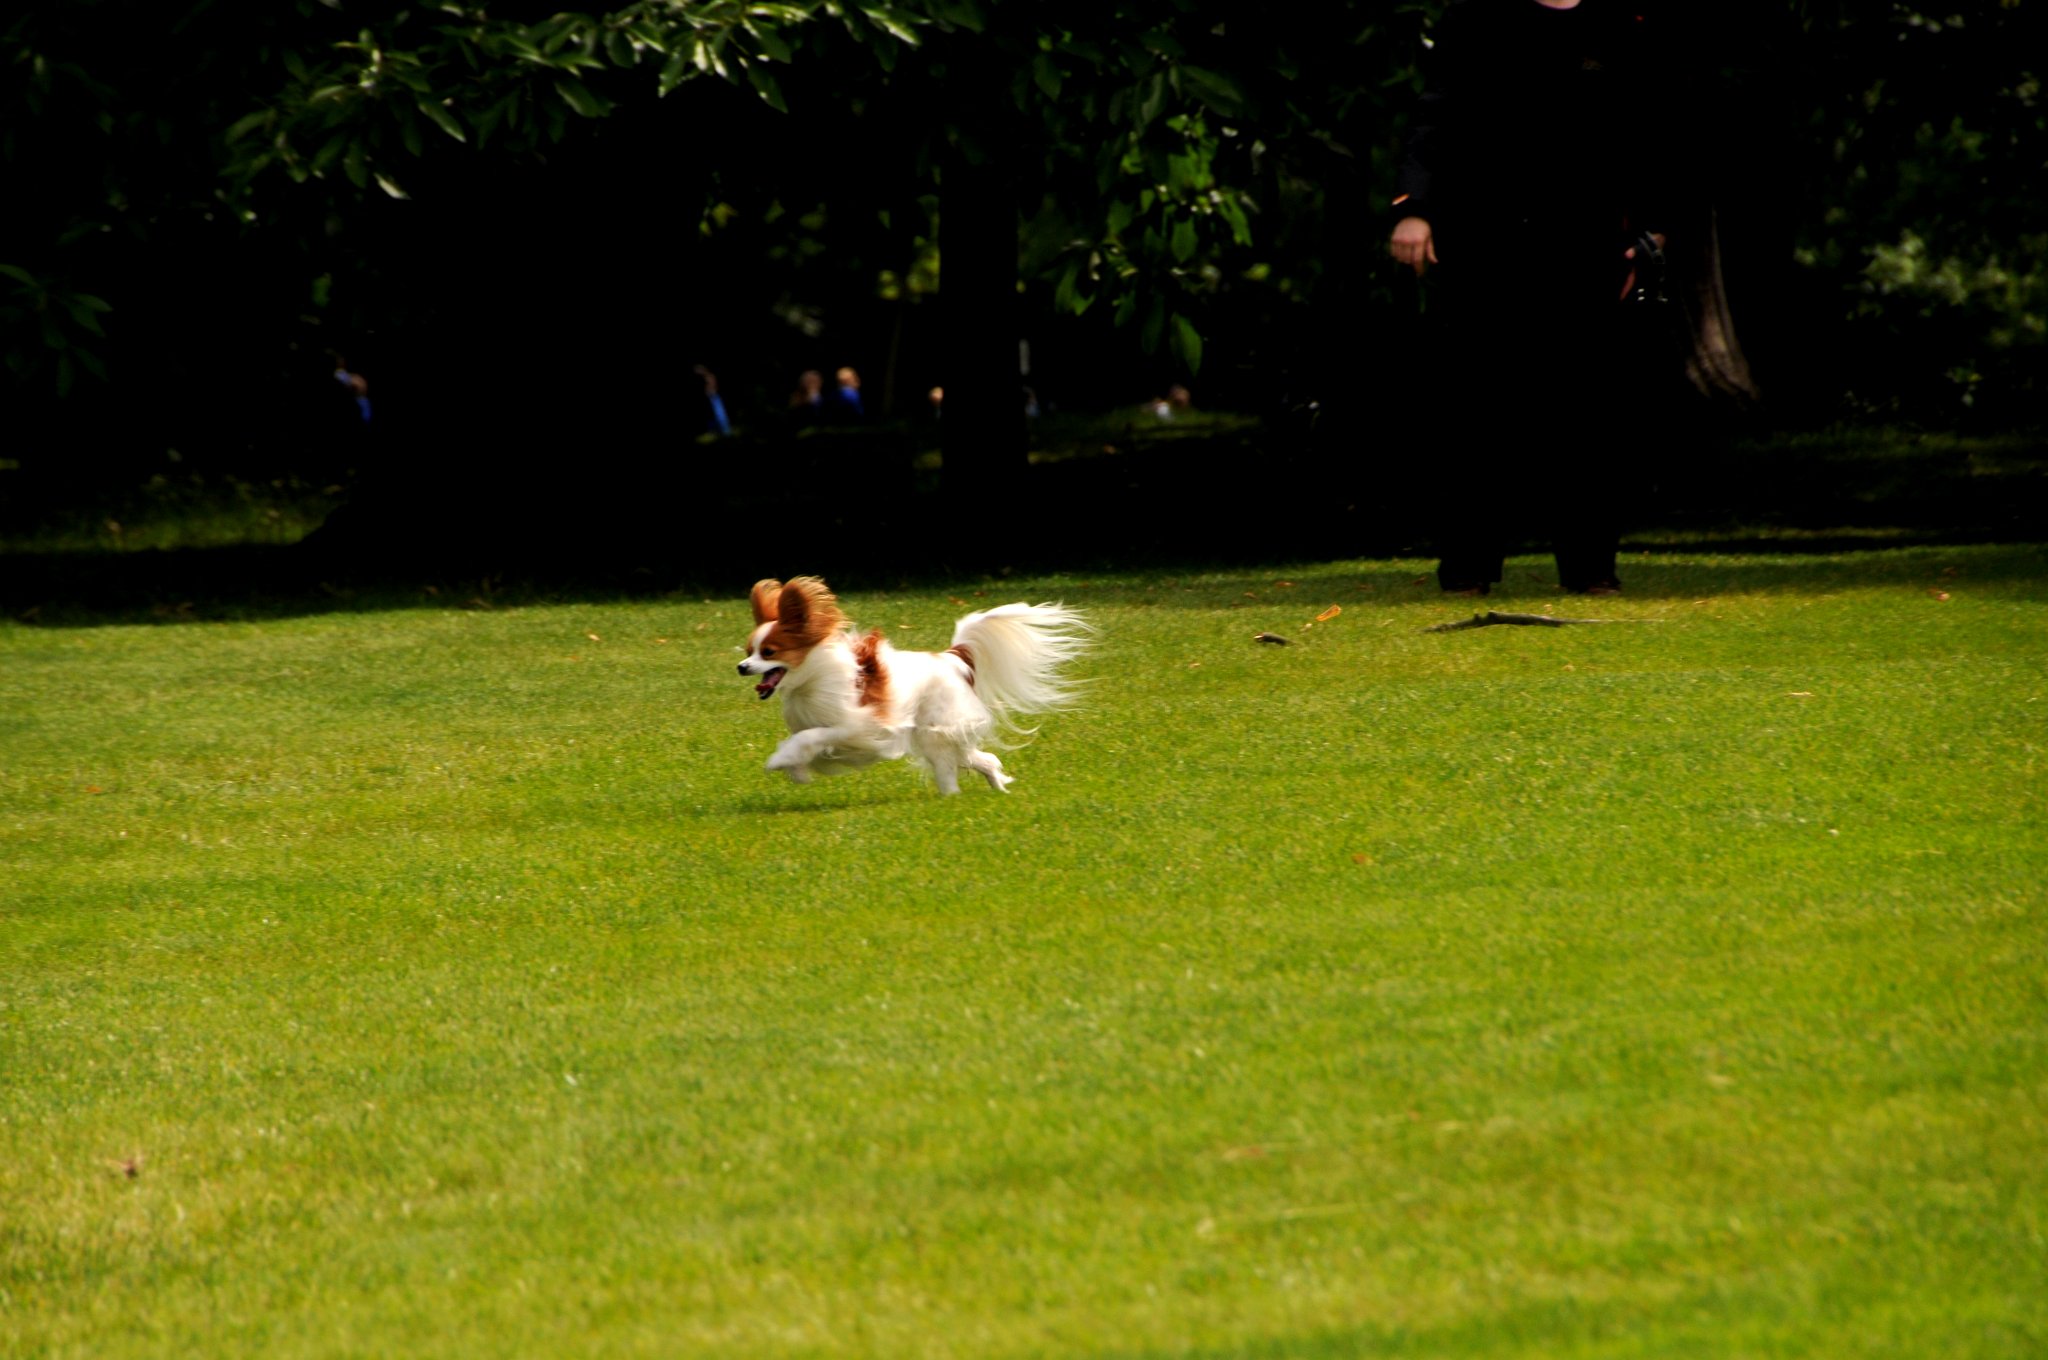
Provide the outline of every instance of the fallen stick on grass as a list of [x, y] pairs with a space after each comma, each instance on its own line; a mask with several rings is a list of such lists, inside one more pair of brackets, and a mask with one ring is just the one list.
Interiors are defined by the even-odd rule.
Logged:
[[1644, 623], [1662, 623], [1662, 619], [1617, 619], [1567, 618], [1545, 615], [1490, 611], [1483, 614], [1474, 614], [1470, 619], [1434, 626], [1421, 630], [1426, 633], [1438, 633], [1463, 630], [1495, 625], [1520, 625], [1553, 627], [1571, 624]]

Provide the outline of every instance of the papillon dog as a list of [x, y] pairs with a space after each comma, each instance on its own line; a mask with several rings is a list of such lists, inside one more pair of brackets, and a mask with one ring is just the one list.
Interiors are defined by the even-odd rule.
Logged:
[[1080, 614], [1059, 604], [1008, 604], [959, 619], [946, 652], [898, 651], [876, 630], [859, 636], [823, 580], [800, 576], [787, 582], [763, 579], [751, 591], [754, 627], [739, 674], [761, 677], [755, 691], [764, 700], [780, 693], [788, 731], [765, 767], [784, 772], [796, 783], [909, 755], [928, 769], [942, 794], [957, 794], [961, 769], [979, 774], [999, 793], [1012, 781], [999, 758], [982, 746], [1031, 735], [1018, 719], [1070, 706], [1077, 691], [1065, 669], [1086, 649], [1092, 629]]

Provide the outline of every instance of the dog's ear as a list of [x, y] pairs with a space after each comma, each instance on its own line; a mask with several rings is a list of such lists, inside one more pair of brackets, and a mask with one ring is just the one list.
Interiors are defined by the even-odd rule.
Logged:
[[792, 579], [782, 587], [778, 601], [778, 617], [781, 630], [790, 637], [821, 641], [844, 623], [835, 596], [827, 585], [819, 578], [805, 576]]
[[812, 613], [810, 596], [803, 581], [797, 580], [782, 587], [779, 597], [778, 616], [784, 632], [800, 635], [805, 632]]
[[779, 617], [779, 597], [782, 591], [782, 584], [779, 580], [768, 578], [757, 582], [751, 589], [751, 603], [754, 620], [757, 625], [775, 620]]

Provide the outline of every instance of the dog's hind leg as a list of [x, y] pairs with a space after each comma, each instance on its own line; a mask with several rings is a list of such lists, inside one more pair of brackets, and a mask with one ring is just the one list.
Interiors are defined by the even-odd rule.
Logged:
[[949, 746], [940, 745], [926, 751], [926, 758], [939, 792], [943, 795], [953, 795], [959, 792], [958, 772], [959, 768], [958, 753]]
[[918, 760], [930, 773], [941, 795], [953, 795], [959, 793], [959, 772], [963, 758], [973, 749], [963, 745], [955, 733], [941, 729], [919, 728], [910, 735]]
[[982, 775], [994, 791], [1006, 793], [1008, 785], [1015, 779], [1004, 772], [1000, 758], [986, 751], [975, 750], [968, 754], [964, 762], [968, 768]]

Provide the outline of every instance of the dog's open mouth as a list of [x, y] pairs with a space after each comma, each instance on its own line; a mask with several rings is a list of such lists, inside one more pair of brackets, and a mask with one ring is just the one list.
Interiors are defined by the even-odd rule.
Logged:
[[771, 696], [787, 673], [786, 668], [778, 667], [767, 672], [755, 687], [758, 698], [765, 700]]

